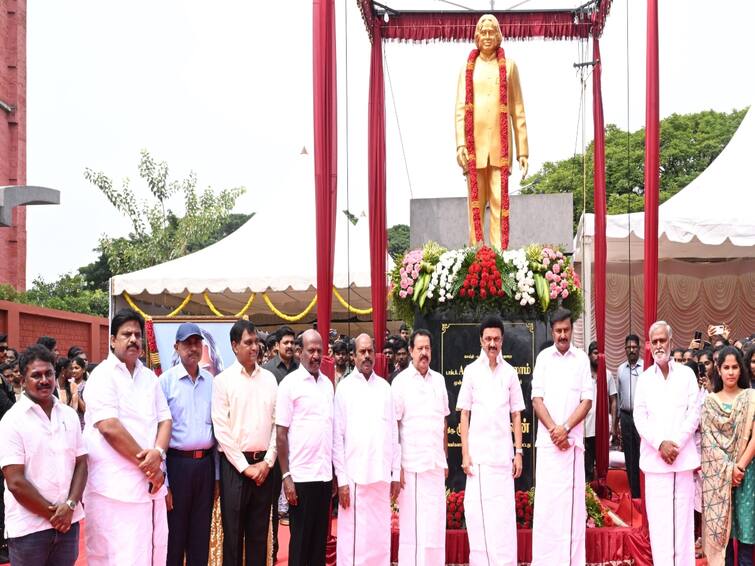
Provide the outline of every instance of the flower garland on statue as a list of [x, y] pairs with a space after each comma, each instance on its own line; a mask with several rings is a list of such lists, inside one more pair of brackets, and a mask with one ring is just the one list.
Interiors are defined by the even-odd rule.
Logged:
[[[476, 151], [474, 139], [474, 95], [473, 76], [476, 60], [479, 54], [479, 49], [473, 49], [469, 55], [466, 68], [465, 79], [465, 142], [469, 156], [467, 173], [469, 177], [470, 195], [472, 202], [472, 218], [475, 235], [475, 241], [479, 243], [483, 242], [482, 225], [482, 215], [479, 204], [479, 193], [476, 162]], [[508, 100], [506, 64], [505, 54], [503, 48], [499, 47], [496, 55], [499, 68], [499, 107], [501, 162], [500, 174], [501, 200], [501, 249], [507, 249], [509, 240], [509, 205], [508, 182], [510, 168], [508, 134]]]

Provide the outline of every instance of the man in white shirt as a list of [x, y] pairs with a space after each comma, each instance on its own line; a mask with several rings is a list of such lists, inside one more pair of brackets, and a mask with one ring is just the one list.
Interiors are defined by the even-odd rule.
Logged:
[[633, 498], [641, 497], [640, 486], [639, 460], [640, 456], [640, 438], [635, 426], [633, 414], [638, 378], [643, 371], [643, 361], [640, 357], [641, 344], [638, 335], [630, 334], [625, 337], [625, 350], [627, 361], [621, 364], [617, 369], [618, 387], [618, 403], [622, 445], [625, 458], [625, 466], [631, 493]]
[[445, 478], [448, 474], [447, 459], [447, 417], [450, 413], [445, 380], [440, 374], [430, 369], [432, 347], [430, 332], [424, 329], [416, 329], [410, 337], [409, 345], [412, 362], [408, 368], [397, 375], [391, 384], [395, 416], [399, 424], [399, 440], [401, 447], [401, 491], [398, 498], [400, 530], [398, 560], [400, 566], [432, 566], [445, 564]]
[[325, 566], [325, 561], [330, 501], [332, 494], [332, 463], [334, 387], [329, 378], [319, 371], [324, 349], [321, 338], [317, 330], [309, 329], [302, 334], [302, 348], [299, 368], [287, 376], [279, 385], [276, 408], [277, 448], [283, 483], [283, 489], [289, 504], [290, 537], [289, 550], [289, 566]]
[[[596, 457], [596, 436], [595, 427], [598, 388], [597, 383], [598, 361], [599, 352], [597, 341], [592, 341], [588, 348], [588, 355], [590, 362], [592, 382], [593, 384], [593, 403], [584, 421], [585, 447], [584, 460], [586, 481], [591, 482], [594, 476]], [[608, 430], [615, 430], [617, 414], [616, 415], [617, 392], [616, 383], [611, 372], [606, 369], [606, 374], [610, 421]]]
[[43, 346], [35, 345], [23, 352], [20, 357], [24, 394], [7, 412], [0, 423], [0, 461], [7, 488], [5, 495], [5, 525], [10, 554], [10, 562], [15, 566], [73, 566], [78, 556], [79, 540], [79, 523], [85, 516], [80, 502], [87, 476], [87, 459], [77, 413], [71, 408], [58, 401], [53, 394], [55, 384], [54, 355]]
[[270, 473], [276, 458], [276, 450], [274, 425], [276, 396], [278, 387], [275, 376], [257, 363], [258, 338], [255, 326], [251, 321], [242, 319], [235, 322], [230, 331], [230, 341], [237, 361], [214, 378], [212, 398], [212, 419], [216, 438], [222, 455], [220, 464], [221, 514], [224, 535], [223, 548], [223, 565], [242, 566], [245, 554], [247, 564], [261, 566], [267, 563], [267, 547], [273, 483]]
[[337, 566], [384, 566], [390, 562], [390, 500], [397, 498], [400, 487], [400, 454], [398, 442], [398, 429], [392, 403], [390, 386], [385, 379], [374, 373], [374, 342], [368, 334], [361, 334], [355, 341], [356, 368], [337, 386], [335, 398], [333, 446], [333, 463], [338, 483], [339, 511], [337, 533]]
[[87, 513], [86, 539], [89, 566], [131, 566], [162, 565], [166, 563], [168, 534], [163, 465], [171, 434], [171, 414], [156, 375], [140, 362], [145, 320], [133, 309], [122, 309], [111, 320], [110, 354], [92, 373], [87, 382], [84, 437], [89, 455], [89, 477], [84, 496], [84, 503]]
[[[502, 358], [504, 325], [500, 317], [493, 315], [485, 318], [480, 325], [481, 355], [465, 368], [462, 383], [457, 400], [457, 409], [461, 410], [460, 429], [462, 445], [462, 468], [467, 476], [464, 508], [470, 547], [469, 566], [517, 566], [516, 516], [514, 479], [521, 476], [523, 455], [522, 442], [521, 411], [526, 408], [516, 370]], [[474, 418], [470, 424], [470, 411]], [[512, 422], [514, 442], [512, 446]]]
[[634, 421], [641, 438], [640, 451], [640, 467], [645, 477], [645, 500], [653, 559], [654, 563], [684, 566], [695, 565], [694, 534], [694, 470], [700, 466], [700, 458], [694, 442], [694, 433], [699, 423], [699, 411], [697, 379], [693, 371], [685, 365], [675, 363], [670, 356], [672, 329], [665, 321], [657, 321], [651, 325], [648, 333], [654, 364], [642, 373], [638, 379], [634, 403]]
[[551, 317], [553, 344], [538, 355], [534, 368], [531, 393], [534, 411], [538, 419], [537, 439], [536, 492], [533, 519], [533, 539], [532, 566], [575, 565], [585, 564], [585, 531], [586, 523], [584, 461], [584, 438], [583, 421], [592, 405], [593, 386], [588, 358], [584, 351], [576, 349], [571, 343], [572, 327], [571, 312], [560, 307]]

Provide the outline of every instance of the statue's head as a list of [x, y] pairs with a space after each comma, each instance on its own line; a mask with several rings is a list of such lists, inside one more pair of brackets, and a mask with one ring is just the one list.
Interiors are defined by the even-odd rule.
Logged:
[[486, 14], [481, 16], [476, 25], [474, 38], [476, 46], [480, 51], [496, 50], [500, 47], [502, 40], [502, 35], [499, 23], [496, 17], [490, 14]]

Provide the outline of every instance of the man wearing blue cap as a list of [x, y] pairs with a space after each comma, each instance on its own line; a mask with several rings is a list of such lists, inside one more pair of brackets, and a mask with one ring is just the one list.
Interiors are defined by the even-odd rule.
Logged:
[[161, 375], [160, 383], [172, 415], [173, 425], [166, 462], [169, 487], [167, 500], [169, 534], [168, 540], [167, 565], [183, 566], [185, 557], [187, 566], [205, 566], [208, 562], [213, 493], [216, 476], [214, 441], [211, 413], [212, 393], [212, 375], [199, 367], [203, 348], [201, 330], [195, 323], [182, 323], [177, 330], [175, 349], [181, 361]]

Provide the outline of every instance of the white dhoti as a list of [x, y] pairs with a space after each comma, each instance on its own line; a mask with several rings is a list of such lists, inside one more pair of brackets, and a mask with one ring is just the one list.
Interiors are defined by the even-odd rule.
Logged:
[[152, 501], [135, 503], [118, 501], [89, 491], [84, 498], [86, 513], [86, 541], [87, 557], [89, 566], [162, 566], [166, 565], [168, 532], [167, 517], [164, 497], [160, 497]]
[[536, 487], [533, 520], [533, 533], [532, 566], [580, 566], [586, 563], [585, 544], [586, 515], [585, 494], [584, 450], [574, 446], [563, 452], [555, 446], [537, 447], [536, 474]]
[[473, 475], [467, 475], [464, 502], [465, 516], [470, 548], [469, 566], [517, 566], [517, 536], [514, 480], [511, 467], [501, 466], [473, 465]]
[[676, 566], [693, 566], [695, 562], [694, 533], [694, 501], [695, 491], [693, 470], [676, 472], [658, 473], [645, 472], [645, 501], [653, 560], [654, 564], [666, 564]]
[[380, 482], [359, 485], [349, 482], [350, 504], [348, 508], [339, 507], [337, 527], [337, 566], [384, 566], [390, 562], [391, 515], [390, 504], [390, 482]]
[[399, 541], [398, 562], [399, 566], [441, 566], [445, 564], [445, 525], [446, 513], [444, 469], [436, 469], [420, 473], [404, 472], [405, 484], [398, 497], [399, 511]]

